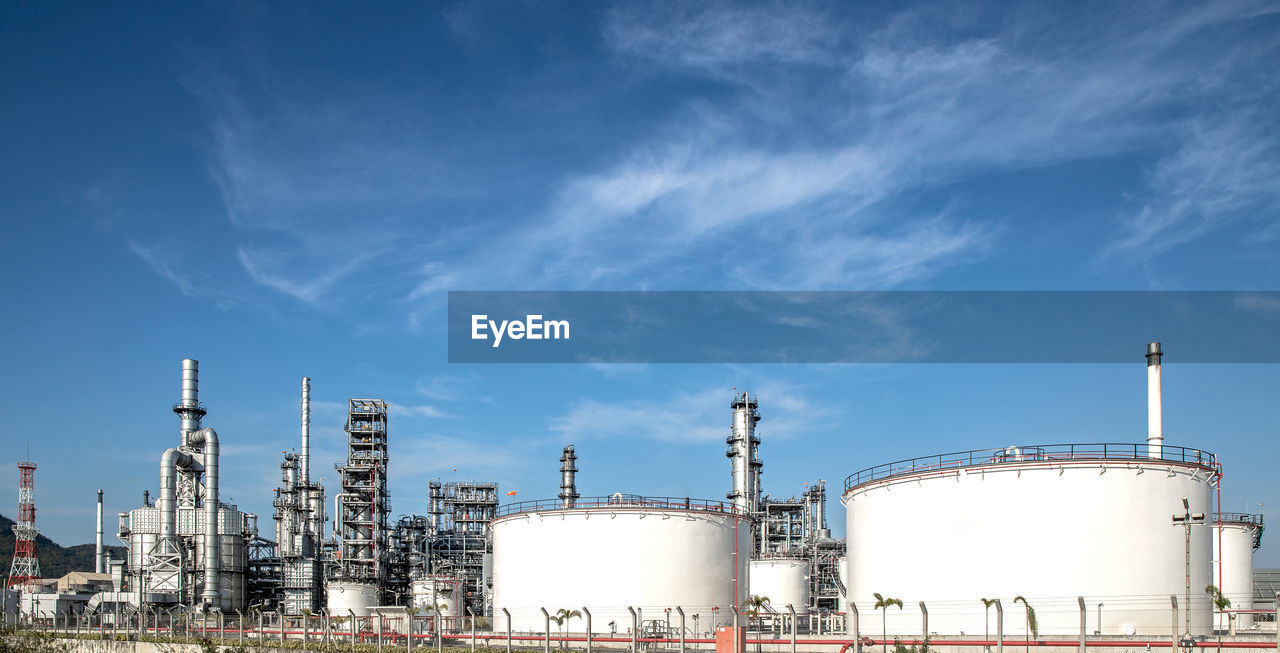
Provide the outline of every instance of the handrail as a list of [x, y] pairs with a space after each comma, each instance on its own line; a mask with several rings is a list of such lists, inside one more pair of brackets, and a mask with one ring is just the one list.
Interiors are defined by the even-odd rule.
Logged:
[[530, 500], [501, 505], [497, 509], [495, 517], [500, 517], [533, 512], [593, 509], [632, 509], [637, 508], [693, 511], [726, 514], [738, 514], [738, 510], [732, 503], [714, 500], [694, 499], [687, 497], [647, 497], [630, 494], [615, 494], [615, 495], [595, 497], [581, 497], [574, 500], [572, 508], [565, 508], [563, 499], [548, 499]]
[[1121, 443], [1086, 443], [1013, 446], [1001, 448], [960, 451], [906, 459], [866, 468], [846, 477], [844, 487], [846, 492], [865, 483], [921, 472], [952, 469], [956, 470], [968, 467], [1036, 462], [1056, 462], [1090, 460], [1125, 460], [1187, 463], [1212, 469], [1217, 462], [1214, 454], [1191, 448], [1163, 445], [1157, 458], [1150, 455], [1151, 447], [1146, 443], [1131, 444]]

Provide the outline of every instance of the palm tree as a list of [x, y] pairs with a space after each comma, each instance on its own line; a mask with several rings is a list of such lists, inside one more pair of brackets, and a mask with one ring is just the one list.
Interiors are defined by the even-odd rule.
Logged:
[[876, 600], [873, 609], [878, 609], [882, 610], [882, 639], [885, 653], [887, 653], [887, 611], [888, 607], [896, 605], [900, 610], [903, 609], [903, 603], [900, 599], [883, 597], [880, 593], [872, 593]]
[[578, 610], [570, 610], [562, 608], [557, 610], [554, 616], [550, 618], [555, 621], [560, 628], [561, 632], [561, 648], [565, 646], [564, 636], [564, 626], [567, 621], [575, 617], [582, 618], [582, 613]]
[[1026, 623], [1029, 634], [1028, 640], [1026, 645], [1026, 649], [1029, 653], [1029, 642], [1032, 637], [1038, 638], [1038, 626], [1034, 609], [1025, 598], [1019, 595], [1014, 598], [1014, 603], [1021, 601], [1024, 605], [1026, 612]]
[[[996, 603], [998, 599], [981, 598], [980, 600], [984, 605], [985, 614], [984, 617], [985, 621], [984, 626], [984, 641], [989, 641], [989, 613], [990, 607]], [[989, 644], [985, 646], [986, 652], [990, 650]]]
[[[1212, 599], [1214, 607], [1218, 610], [1220, 615], [1226, 609], [1231, 607], [1231, 601], [1223, 595], [1220, 589], [1211, 584], [1205, 587], [1205, 591]], [[1218, 629], [1218, 651], [1220, 653], [1222, 633], [1221, 629]]]
[[[748, 624], [750, 624], [750, 619], [754, 618], [758, 618], [760, 614], [766, 606], [770, 604], [770, 597], [759, 595], [751, 595], [748, 600], [747, 604], [749, 607], [746, 613], [749, 618]], [[760, 650], [761, 644], [758, 643], [757, 650]]]

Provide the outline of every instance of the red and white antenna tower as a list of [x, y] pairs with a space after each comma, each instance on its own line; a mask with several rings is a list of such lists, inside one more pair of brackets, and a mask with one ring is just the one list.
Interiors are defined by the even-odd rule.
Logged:
[[37, 530], [35, 524], [34, 488], [33, 477], [37, 464], [27, 461], [17, 463], [19, 478], [18, 508], [19, 512], [18, 522], [13, 528], [16, 538], [15, 549], [7, 585], [9, 588], [24, 586], [40, 577], [39, 565], [36, 553], [36, 540]]

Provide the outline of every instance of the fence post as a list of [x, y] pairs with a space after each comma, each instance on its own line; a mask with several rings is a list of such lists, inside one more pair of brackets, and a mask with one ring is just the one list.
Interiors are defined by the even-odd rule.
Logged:
[[375, 611], [375, 617], [377, 620], [377, 651], [381, 653], [383, 646], [383, 616], [381, 611]]
[[506, 629], [507, 633], [506, 644], [506, 653], [512, 653], [512, 626], [509, 611], [505, 608], [501, 608], [506, 618]]
[[470, 632], [471, 638], [470, 650], [474, 653], [476, 642], [476, 628], [474, 612], [469, 606], [466, 610], [470, 620]]
[[860, 653], [861, 649], [859, 613], [855, 603], [851, 601], [848, 604], [851, 617], [851, 625], [850, 629], [854, 644], [854, 649], [855, 653]]
[[1277, 635], [1277, 648], [1280, 648], [1280, 591], [1276, 595], [1276, 613]]
[[550, 616], [545, 607], [539, 607], [544, 616], [544, 653], [550, 653]]
[[1001, 600], [995, 599], [995, 604], [997, 615], [997, 653], [1003, 653], [1004, 640], [1003, 621], [1003, 612]]
[[686, 616], [681, 606], [677, 606], [676, 610], [680, 618], [680, 624], [679, 628], [680, 636], [680, 646], [679, 653], [686, 653], [686, 634], [685, 630], [686, 624]]
[[786, 604], [790, 615], [790, 637], [791, 653], [796, 653], [796, 638], [797, 630], [796, 613], [793, 604]]
[[919, 605], [922, 615], [922, 643], [929, 638], [928, 612], [924, 601], [920, 601]]
[[1079, 651], [1079, 653], [1086, 653], [1087, 622], [1087, 614], [1085, 602], [1083, 596], [1077, 596], [1080, 613]]
[[639, 653], [638, 644], [638, 631], [639, 629], [637, 613], [633, 607], [629, 606], [627, 608], [631, 615], [632, 619], [632, 645], [631, 649], [632, 653]]
[[356, 634], [357, 630], [356, 623], [356, 616], [352, 608], [348, 610], [350, 617], [350, 623], [349, 627], [352, 647], [356, 646]]
[[1178, 624], [1178, 604], [1176, 595], [1170, 595], [1171, 603], [1172, 622], [1171, 633], [1171, 651], [1177, 651], [1179, 643]]
[[585, 653], [592, 653], [592, 616], [590, 610], [584, 605], [582, 609], [585, 615], [586, 625], [586, 646]]
[[408, 653], [412, 653], [413, 637], [415, 629], [415, 625], [410, 606], [405, 606], [406, 632], [406, 650]]

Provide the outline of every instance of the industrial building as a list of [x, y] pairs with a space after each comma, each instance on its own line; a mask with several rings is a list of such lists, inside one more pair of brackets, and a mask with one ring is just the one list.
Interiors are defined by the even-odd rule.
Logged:
[[[348, 399], [345, 429], [348, 456], [337, 464], [338, 485], [330, 518], [325, 490], [311, 472], [311, 378], [301, 380], [300, 451], [284, 453], [274, 500], [274, 541], [258, 534], [257, 517], [219, 500], [219, 434], [204, 426], [197, 361], [182, 360], [178, 443], [162, 453], [157, 499], [120, 515], [119, 537], [129, 545], [125, 560], [109, 561], [103, 556], [100, 493], [97, 571], [105, 572], [58, 593], [39, 588], [34, 548], [18, 568], [32, 606], [58, 600], [104, 617], [152, 606], [237, 611], [253, 606], [289, 614], [370, 615], [387, 606], [412, 607], [457, 629], [461, 616], [487, 617], [495, 630], [542, 631], [557, 609], [586, 609], [595, 631], [638, 631], [646, 636], [675, 637], [681, 612], [689, 634], [710, 635], [717, 626], [741, 623], [750, 604], [757, 627], [774, 628], [794, 609], [799, 629], [844, 627], [852, 606], [871, 613], [870, 598], [877, 593], [932, 605], [922, 623], [934, 634], [976, 633], [989, 616], [981, 599], [1001, 599], [1008, 610], [1016, 598], [1038, 609], [1040, 634], [1073, 636], [1081, 628], [1078, 596], [1099, 597], [1086, 628], [1103, 636], [1168, 636], [1172, 596], [1187, 636], [1258, 628], [1253, 609], [1274, 605], [1259, 599], [1253, 557], [1263, 538], [1262, 516], [1214, 511], [1221, 465], [1209, 452], [1164, 442], [1160, 344], [1147, 348], [1148, 432], [1145, 443], [1026, 444], [930, 455], [873, 466], [848, 475], [843, 486], [847, 539], [834, 537], [827, 523], [826, 480], [807, 482], [795, 492], [764, 492], [759, 397], [735, 390], [729, 402], [729, 486], [724, 501], [683, 497], [647, 497], [603, 488], [583, 498], [576, 483], [580, 453], [570, 444], [560, 453], [558, 497], [502, 504], [496, 481], [428, 481], [421, 511], [391, 520], [388, 404], [380, 399]], [[884, 611], [887, 633], [919, 634], [922, 614], [914, 610]], [[1215, 613], [1203, 588], [1212, 583], [1232, 602], [1233, 611]], [[19, 500], [31, 503], [30, 462]], [[34, 535], [34, 505], [21, 531]], [[581, 632], [586, 620], [565, 626]]]

